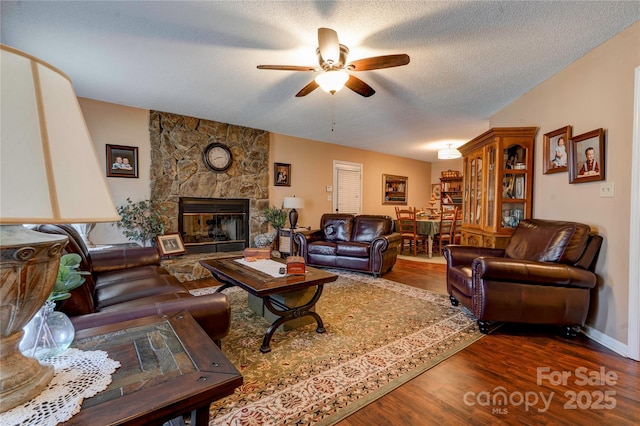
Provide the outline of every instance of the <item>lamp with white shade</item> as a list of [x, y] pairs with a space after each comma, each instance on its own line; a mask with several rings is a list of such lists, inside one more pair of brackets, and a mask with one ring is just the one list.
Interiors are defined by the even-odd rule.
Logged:
[[33, 398], [45, 388], [53, 376], [53, 368], [21, 354], [18, 347], [23, 334], [22, 329], [43, 305], [50, 294], [56, 281], [60, 256], [68, 240], [66, 236], [45, 234], [27, 229], [22, 224], [113, 222], [121, 220], [116, 210], [71, 82], [67, 76], [52, 66], [34, 57], [5, 45], [0, 45], [1, 110], [0, 205], [0, 321], [0, 411], [4, 412]]
[[304, 208], [304, 199], [300, 198], [293, 196], [295, 197], [285, 197], [283, 203], [283, 207], [291, 209], [289, 213], [290, 228], [293, 230], [297, 227], [298, 213], [296, 209], [300, 209]]

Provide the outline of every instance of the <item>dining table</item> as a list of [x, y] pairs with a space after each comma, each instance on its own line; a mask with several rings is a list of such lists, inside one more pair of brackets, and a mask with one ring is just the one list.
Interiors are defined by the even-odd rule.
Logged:
[[[432, 257], [433, 239], [434, 236], [439, 233], [440, 227], [440, 218], [431, 218], [423, 216], [417, 216], [416, 221], [416, 230], [417, 234], [422, 235], [426, 235], [428, 238], [428, 255], [430, 259]], [[400, 229], [399, 228], [397, 221], [398, 220], [394, 220], [394, 225], [396, 230]]]

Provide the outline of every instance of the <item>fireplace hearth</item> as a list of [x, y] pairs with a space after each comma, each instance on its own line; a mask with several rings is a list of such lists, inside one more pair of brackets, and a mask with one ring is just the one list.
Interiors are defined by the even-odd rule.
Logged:
[[239, 251], [249, 246], [249, 199], [241, 199], [180, 197], [179, 205], [178, 231], [182, 237], [187, 253], [207, 253]]

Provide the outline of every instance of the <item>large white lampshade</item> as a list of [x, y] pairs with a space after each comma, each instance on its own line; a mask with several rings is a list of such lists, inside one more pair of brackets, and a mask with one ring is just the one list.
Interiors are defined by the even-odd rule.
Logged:
[[0, 45], [0, 83], [1, 87], [0, 122], [0, 366], [0, 411], [4, 411], [30, 400], [46, 387], [53, 375], [53, 367], [39, 364], [35, 359], [23, 356], [18, 350], [23, 328], [43, 305], [55, 284], [60, 256], [67, 242], [67, 237], [50, 235], [28, 230], [23, 224], [106, 222], [120, 221], [105, 179], [103, 166], [99, 162], [70, 80], [59, 70], [25, 53], [4, 45]]

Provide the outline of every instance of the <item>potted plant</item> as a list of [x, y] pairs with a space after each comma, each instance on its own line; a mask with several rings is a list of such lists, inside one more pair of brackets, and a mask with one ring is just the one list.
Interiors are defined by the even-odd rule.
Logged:
[[263, 211], [266, 220], [271, 226], [275, 230], [273, 242], [274, 246], [274, 250], [278, 250], [278, 245], [279, 237], [278, 239], [279, 230], [283, 228], [286, 223], [287, 215], [285, 209], [273, 206], [268, 208]]
[[123, 230], [123, 234], [131, 240], [137, 240], [142, 242], [144, 246], [150, 246], [155, 240], [156, 236], [164, 234], [165, 225], [162, 219], [161, 213], [164, 209], [156, 200], [143, 200], [136, 202], [132, 202], [130, 198], [127, 198], [127, 203], [117, 207], [117, 211], [121, 217], [121, 221], [114, 224]]
[[18, 347], [22, 353], [40, 359], [51, 357], [59, 354], [70, 346], [75, 335], [75, 331], [72, 323], [66, 314], [54, 310], [55, 302], [67, 299], [71, 296], [70, 292], [81, 285], [87, 280], [82, 275], [90, 275], [90, 272], [77, 270], [80, 265], [81, 258], [77, 253], [61, 255], [56, 282], [52, 291], [44, 305], [24, 328], [24, 334]]

